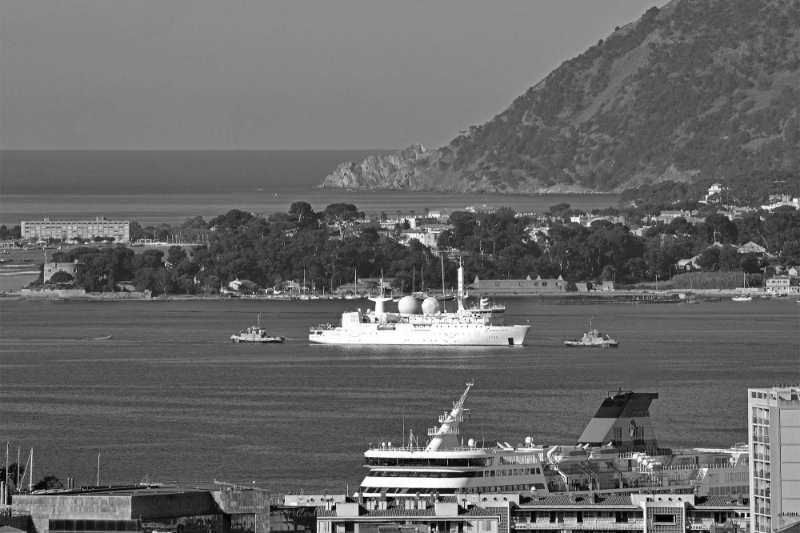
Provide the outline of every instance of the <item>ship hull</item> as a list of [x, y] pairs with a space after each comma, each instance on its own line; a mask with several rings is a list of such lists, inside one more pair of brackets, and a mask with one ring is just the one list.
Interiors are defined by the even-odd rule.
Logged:
[[320, 329], [311, 329], [308, 341], [318, 344], [386, 345], [446, 345], [469, 346], [521, 346], [531, 326], [494, 326], [467, 324], [459, 325], [433, 325], [425, 328], [415, 324], [399, 324], [390, 329], [373, 324], [364, 324], [359, 327]]

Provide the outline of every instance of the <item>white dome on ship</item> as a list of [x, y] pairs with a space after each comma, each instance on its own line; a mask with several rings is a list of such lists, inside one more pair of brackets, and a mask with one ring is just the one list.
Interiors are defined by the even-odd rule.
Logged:
[[439, 310], [440, 306], [438, 301], [433, 297], [427, 297], [422, 303], [422, 310], [423, 314], [428, 315], [432, 315], [436, 314]]
[[398, 310], [400, 314], [419, 314], [421, 310], [420, 304], [418, 300], [412, 296], [408, 295], [400, 299], [398, 303]]

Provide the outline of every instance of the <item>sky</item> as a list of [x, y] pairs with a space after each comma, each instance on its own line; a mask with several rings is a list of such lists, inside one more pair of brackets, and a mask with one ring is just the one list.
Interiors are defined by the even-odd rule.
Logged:
[[579, 54], [618, 27], [634, 21], [655, 4], [652, 0], [438, 0], [216, 1], [194, 0], [0, 0], [0, 149], [127, 150], [169, 150], [400, 149], [417, 142], [432, 148], [444, 145], [470, 126], [485, 123], [563, 62]]

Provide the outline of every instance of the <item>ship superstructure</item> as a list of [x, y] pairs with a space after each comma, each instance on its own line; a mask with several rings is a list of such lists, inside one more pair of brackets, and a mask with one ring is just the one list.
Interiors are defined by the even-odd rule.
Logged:
[[465, 391], [449, 412], [445, 411], [439, 418], [440, 426], [428, 429], [429, 440], [425, 446], [419, 446], [412, 433], [409, 437], [408, 444], [394, 447], [389, 443], [381, 443], [365, 452], [365, 464], [370, 470], [361, 485], [361, 494], [391, 493], [396, 494], [450, 494], [458, 492], [486, 492], [506, 490], [526, 490], [535, 489], [544, 494], [548, 493], [542, 460], [542, 450], [534, 447], [530, 442], [516, 447], [507, 444], [485, 447], [470, 439], [465, 446], [459, 443], [459, 425], [470, 412], [463, 405], [473, 383], [468, 383]]
[[457, 310], [453, 312], [441, 311], [439, 301], [432, 297], [426, 298], [421, 305], [411, 296], [403, 297], [398, 304], [398, 312], [387, 312], [384, 304], [392, 299], [381, 296], [369, 299], [376, 303], [373, 310], [363, 311], [359, 309], [342, 313], [341, 325], [322, 324], [309, 329], [309, 342], [327, 344], [439, 345], [521, 346], [531, 326], [525, 325], [505, 325], [505, 307], [501, 305], [491, 305], [483, 298], [477, 306], [467, 307], [464, 302], [468, 296], [464, 289], [464, 267], [459, 265], [458, 276]]
[[387, 442], [372, 446], [365, 452], [365, 465], [370, 471], [361, 483], [360, 494], [443, 494], [523, 491], [544, 495], [562, 492], [629, 493], [638, 491], [692, 493], [702, 495], [746, 494], [749, 489], [748, 446], [742, 445], [726, 448], [663, 449], [658, 446], [649, 413], [649, 405], [659, 394], [622, 391], [609, 393], [575, 445], [542, 446], [533, 444], [531, 437], [525, 438], [523, 444], [512, 445], [505, 442], [486, 447], [469, 438], [466, 445], [460, 434], [460, 425], [469, 413], [464, 404], [472, 383], [468, 383], [465, 391], [450, 411], [439, 417], [440, 426], [428, 429], [428, 442], [421, 447], [411, 433], [408, 442], [397, 447]]

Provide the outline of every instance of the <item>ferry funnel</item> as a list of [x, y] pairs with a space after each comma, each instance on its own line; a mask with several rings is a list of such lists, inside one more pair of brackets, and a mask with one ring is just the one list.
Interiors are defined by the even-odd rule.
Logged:
[[650, 420], [649, 407], [652, 401], [658, 398], [658, 393], [638, 393], [620, 390], [609, 394], [583, 432], [578, 442], [579, 445], [602, 446], [610, 444], [617, 449], [628, 451], [643, 451], [648, 452], [655, 451], [658, 447], [656, 436]]

